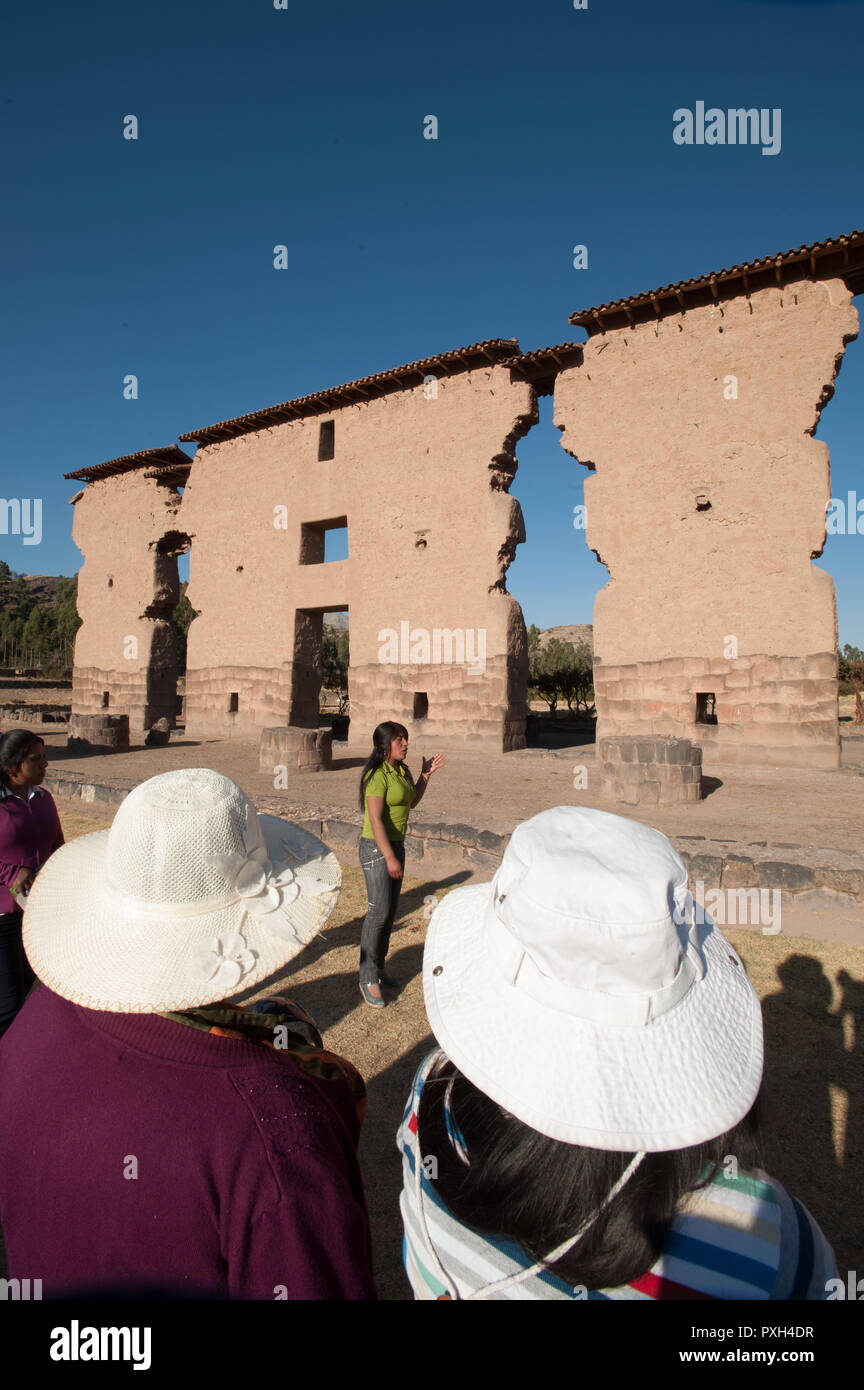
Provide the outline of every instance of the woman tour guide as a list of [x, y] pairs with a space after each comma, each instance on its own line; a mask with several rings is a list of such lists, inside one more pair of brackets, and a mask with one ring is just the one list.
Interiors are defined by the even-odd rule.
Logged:
[[368, 909], [362, 926], [359, 974], [359, 987], [366, 1004], [383, 1009], [385, 1002], [381, 988], [393, 990], [398, 985], [384, 970], [391, 932], [400, 895], [405, 856], [404, 843], [409, 813], [424, 795], [429, 779], [443, 762], [440, 753], [422, 761], [422, 769], [416, 785], [404, 761], [408, 748], [408, 735], [404, 725], [385, 721], [374, 729], [373, 750], [362, 770], [360, 784], [360, 807], [364, 812], [364, 823], [359, 846], [359, 857], [367, 885]]

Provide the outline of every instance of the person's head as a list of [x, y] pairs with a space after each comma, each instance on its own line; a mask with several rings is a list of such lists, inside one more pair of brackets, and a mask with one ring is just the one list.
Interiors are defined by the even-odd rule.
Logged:
[[259, 814], [238, 785], [210, 769], [187, 769], [158, 775], [134, 788], [119, 808], [110, 829], [75, 839], [55, 852], [41, 870], [32, 888], [24, 923], [24, 944], [32, 967], [44, 984], [65, 998], [91, 1009], [135, 1013], [153, 1013], [208, 1006], [257, 985], [291, 961], [322, 927], [336, 902], [342, 878], [338, 863], [322, 841], [291, 823]]
[[755, 1109], [762, 1073], [761, 1010], [739, 958], [710, 921], [697, 925], [684, 864], [664, 835], [637, 822], [585, 808], [561, 806], [518, 826], [492, 883], [453, 890], [432, 916], [424, 958], [424, 987], [428, 1017], [445, 1058], [423, 1089], [420, 1112], [420, 1150], [437, 1158], [436, 1190], [460, 1221], [515, 1240], [541, 1260], [586, 1229], [553, 1265], [566, 1281], [595, 1289], [625, 1283], [646, 1271], [660, 1252], [667, 1227], [682, 1196], [727, 1157], [744, 1169], [757, 1159]]
[[5, 732], [0, 739], [0, 780], [7, 788], [21, 790], [41, 784], [44, 779], [47, 767], [44, 739], [24, 729]]
[[[408, 751], [408, 731], [402, 724], [392, 721], [384, 721], [376, 727], [373, 734], [373, 749], [361, 772], [359, 798], [360, 809], [364, 810], [364, 797], [366, 784], [375, 771], [387, 760], [394, 762], [403, 763]], [[410, 777], [410, 773], [405, 769], [406, 774]]]

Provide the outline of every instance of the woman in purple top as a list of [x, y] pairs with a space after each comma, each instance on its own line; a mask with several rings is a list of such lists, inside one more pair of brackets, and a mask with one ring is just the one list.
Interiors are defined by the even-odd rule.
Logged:
[[10, 1279], [40, 1278], [43, 1298], [114, 1296], [283, 1300], [374, 1300], [370, 1232], [357, 1151], [366, 1088], [355, 1067], [327, 1049], [305, 1010], [272, 993], [272, 982], [325, 925], [342, 884], [338, 861], [322, 842], [299, 826], [259, 814], [238, 785], [213, 770], [194, 768], [160, 774], [133, 789], [117, 811], [111, 829], [79, 837], [60, 848], [36, 879], [24, 914], [23, 943], [40, 983], [0, 1043], [0, 1214]]
[[39, 869], [64, 840], [57, 809], [52, 796], [41, 787], [47, 767], [43, 739], [26, 730], [13, 730], [0, 737], [0, 1036], [4, 1033], [20, 1008], [35, 977], [24, 953], [21, 934], [22, 904]]

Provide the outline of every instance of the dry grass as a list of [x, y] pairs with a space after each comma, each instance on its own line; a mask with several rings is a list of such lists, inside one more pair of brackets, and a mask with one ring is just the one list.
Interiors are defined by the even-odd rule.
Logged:
[[[864, 1090], [864, 949], [827, 942], [730, 930], [727, 934], [744, 961], [763, 1004], [766, 1042], [765, 1088], [767, 1145], [764, 1166], [810, 1209], [833, 1244], [841, 1270], [858, 1267], [864, 1245], [864, 1139], [862, 1121]], [[382, 1298], [403, 1300], [409, 1296], [401, 1265], [401, 1225], [398, 1208], [401, 1174], [394, 1138], [415, 1066], [433, 1043], [423, 1007], [421, 967], [430, 896], [441, 897], [457, 880], [406, 879], [388, 965], [404, 985], [400, 996], [383, 1011], [364, 1005], [357, 986], [360, 927], [367, 903], [360, 867], [345, 867], [343, 892], [325, 931], [278, 979], [249, 997], [277, 991], [290, 993], [316, 1017], [328, 1046], [353, 1060], [368, 1081], [369, 1108], [361, 1142], [361, 1158], [372, 1225], [378, 1285]], [[110, 821], [76, 814], [63, 814], [67, 838], [106, 826]]]

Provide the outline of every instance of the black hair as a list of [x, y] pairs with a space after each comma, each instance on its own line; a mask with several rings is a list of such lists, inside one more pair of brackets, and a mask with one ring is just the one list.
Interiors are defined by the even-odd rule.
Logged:
[[[360, 811], [365, 810], [365, 785], [374, 773], [388, 758], [393, 740], [400, 736], [408, 740], [408, 730], [401, 724], [388, 721], [380, 724], [375, 728], [373, 735], [373, 751], [361, 770], [359, 797]], [[399, 764], [411, 785], [414, 785], [413, 777], [405, 762]]]
[[[597, 1210], [635, 1155], [589, 1148], [548, 1138], [509, 1114], [466, 1079], [451, 1062], [440, 1064], [422, 1087], [418, 1119], [419, 1153], [437, 1158], [436, 1191], [457, 1221], [490, 1235], [514, 1241], [539, 1261], [565, 1242]], [[566, 1283], [592, 1290], [623, 1286], [647, 1272], [662, 1253], [669, 1227], [684, 1195], [712, 1181], [723, 1162], [734, 1156], [740, 1170], [762, 1165], [758, 1099], [743, 1120], [728, 1134], [689, 1148], [647, 1154], [623, 1188], [576, 1245], [549, 1268]], [[461, 1130], [470, 1163], [466, 1167], [450, 1142], [445, 1121], [445, 1089], [450, 1079], [455, 1077], [450, 1100], [451, 1118]]]
[[11, 771], [17, 772], [22, 762], [29, 752], [32, 746], [38, 744], [44, 747], [44, 739], [31, 731], [16, 729], [7, 732], [0, 737], [0, 781], [4, 785], [9, 786], [7, 773]]

